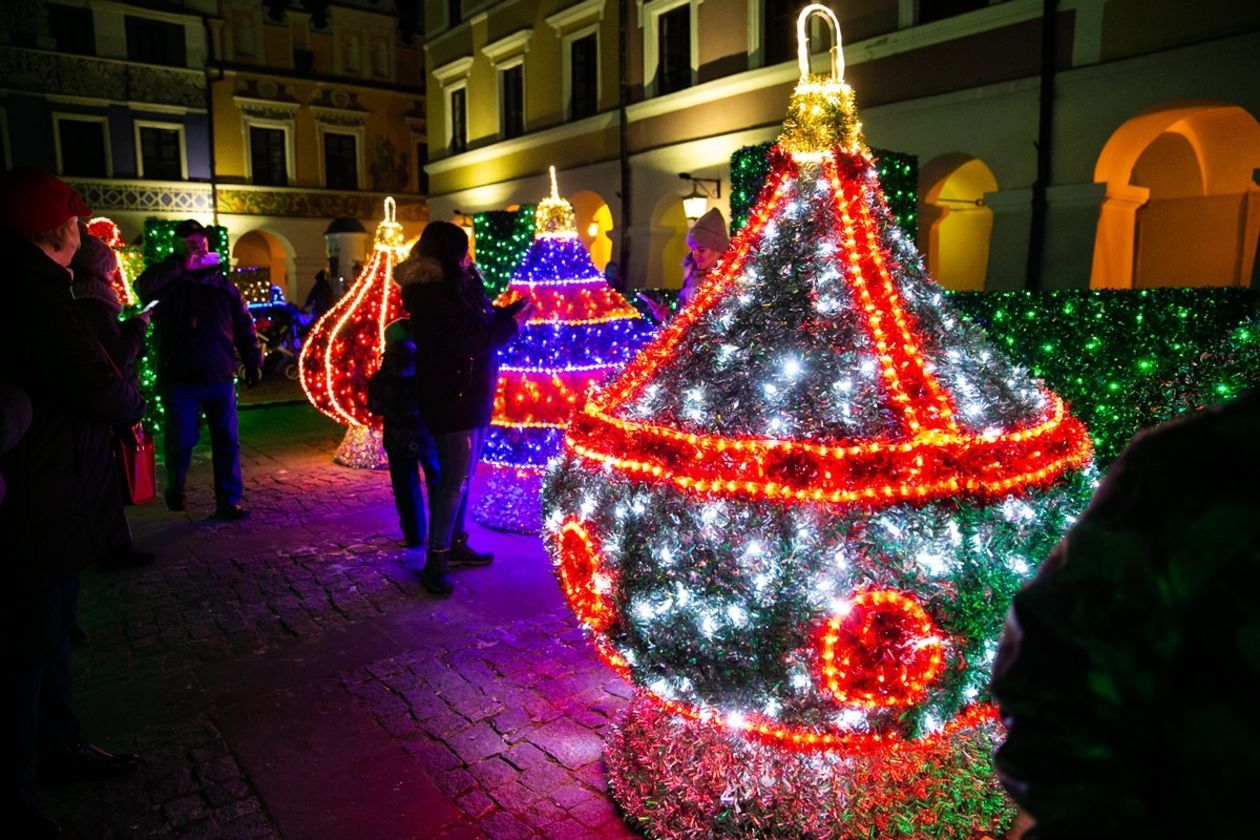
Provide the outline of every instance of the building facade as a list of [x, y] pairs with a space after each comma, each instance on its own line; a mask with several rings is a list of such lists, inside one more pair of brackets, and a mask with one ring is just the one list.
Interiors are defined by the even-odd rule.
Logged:
[[[28, 3], [0, 49], [0, 129], [5, 165], [36, 164], [57, 173], [78, 187], [94, 210], [117, 220], [129, 241], [142, 233], [145, 218], [193, 218], [227, 227], [235, 267], [266, 267], [273, 282], [300, 303], [319, 269], [329, 266], [350, 280], [352, 265], [365, 257], [387, 194], [398, 200], [399, 219], [416, 234], [427, 216], [420, 163], [428, 150], [419, 39], [403, 30], [394, 2], [263, 3], [259, 0], [185, 0], [179, 3], [114, 2], [110, 0], [64, 0]], [[340, 234], [324, 237], [332, 222]]]
[[[1260, 7], [1242, 0], [1060, 0], [1049, 15], [1040, 0], [831, 0], [842, 24], [847, 79], [855, 89], [869, 145], [916, 155], [919, 161], [920, 245], [931, 271], [947, 287], [967, 289], [1247, 285], [1253, 282], [1260, 204], [1254, 173], [1260, 165]], [[534, 201], [545, 192], [546, 166], [555, 163], [594, 253], [625, 262], [630, 286], [678, 286], [687, 224], [681, 199], [690, 186], [679, 173], [720, 180], [722, 196], [710, 202], [728, 214], [730, 153], [777, 136], [797, 74], [794, 26], [799, 0], [450, 0], [425, 4], [425, 61], [428, 84], [430, 211], [436, 219]], [[812, 33], [811, 50], [830, 48], [824, 31]]]

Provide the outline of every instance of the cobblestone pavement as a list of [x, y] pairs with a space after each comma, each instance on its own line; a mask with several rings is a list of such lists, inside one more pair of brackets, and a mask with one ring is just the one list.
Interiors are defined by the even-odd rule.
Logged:
[[450, 600], [434, 599], [422, 591], [401, 547], [386, 474], [335, 467], [330, 460], [342, 431], [304, 405], [283, 405], [241, 412], [241, 435], [250, 519], [228, 525], [211, 519], [209, 450], [199, 447], [189, 481], [189, 513], [169, 513], [159, 502], [131, 510], [138, 547], [159, 552], [159, 560], [144, 570], [84, 573], [79, 621], [88, 637], [76, 650], [77, 706], [87, 737], [109, 748], [141, 752], [146, 764], [132, 777], [92, 784], [41, 783], [40, 799], [72, 837], [496, 838], [633, 836], [608, 798], [600, 756], [602, 731], [628, 695], [627, 686], [599, 663], [561, 600], [539, 540], [474, 529], [473, 542], [497, 553], [492, 567], [458, 571], [458, 590]]

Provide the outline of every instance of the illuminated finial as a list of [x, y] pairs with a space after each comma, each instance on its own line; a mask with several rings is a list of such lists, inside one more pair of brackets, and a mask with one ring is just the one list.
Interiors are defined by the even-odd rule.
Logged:
[[559, 196], [555, 167], [550, 165], [549, 170], [550, 174], [551, 192], [550, 196], [540, 201], [535, 211], [535, 236], [575, 238], [577, 234], [575, 215], [571, 204]]
[[[798, 83], [791, 97], [783, 131], [778, 140], [779, 146], [799, 159], [816, 158], [831, 148], [839, 147], [850, 153], [857, 153], [865, 149], [852, 88], [843, 81], [844, 67], [839, 20], [830, 8], [815, 2], [802, 10], [797, 21], [798, 61], [800, 72]], [[824, 75], [811, 74], [807, 28], [808, 19], [815, 14], [821, 14], [832, 30], [833, 42], [830, 52], [830, 72]]]
[[375, 249], [401, 251], [405, 246], [405, 237], [402, 226], [396, 220], [396, 203], [392, 196], [384, 199], [384, 220], [378, 224], [375, 232], [374, 243]]

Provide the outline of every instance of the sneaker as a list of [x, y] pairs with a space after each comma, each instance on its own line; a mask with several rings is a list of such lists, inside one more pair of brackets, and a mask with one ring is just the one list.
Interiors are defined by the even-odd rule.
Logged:
[[176, 491], [168, 490], [164, 494], [166, 504], [169, 510], [180, 512], [186, 510], [186, 499], [183, 490]]
[[243, 519], [249, 516], [249, 511], [239, 504], [221, 505], [216, 506], [214, 517], [221, 520], [230, 521], [234, 521]]

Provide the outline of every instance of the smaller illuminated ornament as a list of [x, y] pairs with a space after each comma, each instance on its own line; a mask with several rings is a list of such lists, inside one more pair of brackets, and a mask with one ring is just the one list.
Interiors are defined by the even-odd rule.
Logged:
[[496, 389], [493, 416], [482, 458], [491, 469], [486, 489], [474, 507], [474, 518], [490, 527], [523, 533], [537, 533], [541, 526], [539, 493], [542, 472], [547, 462], [559, 452], [563, 431], [573, 411], [583, 402], [589, 390], [625, 364], [651, 334], [651, 329], [632, 306], [607, 284], [579, 240], [574, 212], [570, 203], [559, 195], [554, 166], [550, 168], [551, 194], [536, 205], [534, 241], [497, 304], [528, 296], [535, 310], [514, 341], [499, 351], [500, 374]]
[[405, 256], [406, 240], [402, 226], [396, 220], [396, 204], [391, 196], [384, 201], [385, 217], [376, 229], [372, 256], [350, 288], [310, 329], [299, 357], [299, 377], [308, 399], [317, 410], [349, 428], [336, 457], [337, 462], [356, 467], [380, 467], [386, 463], [380, 441], [380, 422], [367, 408], [367, 381], [378, 367], [385, 344], [385, 327], [403, 314], [400, 292], [393, 280], [394, 266]]
[[117, 258], [117, 269], [110, 279], [110, 285], [115, 291], [124, 307], [134, 305], [137, 299], [130, 285], [138, 273], [136, 253], [130, 249], [122, 237], [120, 228], [113, 220], [103, 216], [96, 216], [87, 222], [88, 233], [99, 239], [114, 251]]

